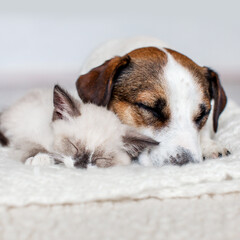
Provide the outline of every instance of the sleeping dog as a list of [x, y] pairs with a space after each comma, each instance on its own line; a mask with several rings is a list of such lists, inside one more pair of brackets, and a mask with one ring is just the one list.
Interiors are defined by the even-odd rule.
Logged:
[[217, 133], [219, 117], [226, 105], [227, 99], [217, 73], [209, 68], [200, 66], [184, 55], [172, 49], [166, 47], [159, 40], [143, 38], [124, 41], [112, 41], [103, 46], [94, 53], [87, 64], [83, 68], [83, 73], [76, 82], [78, 93], [84, 102], [90, 102], [102, 106], [107, 106], [110, 110], [114, 111], [123, 123], [139, 128], [160, 143], [158, 147], [141, 155], [139, 160], [141, 164], [148, 166], [161, 166], [165, 164], [182, 165], [191, 162], [197, 163], [206, 158], [215, 158], [231, 154], [226, 148], [219, 143], [211, 139], [213, 131]]

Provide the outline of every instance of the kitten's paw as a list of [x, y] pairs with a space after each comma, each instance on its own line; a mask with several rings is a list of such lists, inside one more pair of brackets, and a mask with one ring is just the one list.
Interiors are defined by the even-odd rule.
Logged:
[[62, 160], [62, 161], [67, 168], [75, 168], [74, 163], [75, 165], [75, 161], [70, 157], [67, 157], [65, 156]]
[[54, 159], [52, 157], [45, 153], [39, 153], [33, 157], [28, 158], [25, 162], [26, 165], [39, 166], [46, 166], [53, 165], [54, 163]]
[[231, 154], [229, 150], [221, 145], [221, 144], [211, 139], [207, 139], [203, 141], [202, 141], [201, 145], [202, 147], [202, 151], [203, 159], [214, 159], [230, 155]]

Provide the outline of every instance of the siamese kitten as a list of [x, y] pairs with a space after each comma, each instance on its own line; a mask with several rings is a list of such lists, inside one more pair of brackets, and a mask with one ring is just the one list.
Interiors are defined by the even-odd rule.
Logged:
[[3, 112], [0, 116], [0, 142], [3, 146], [8, 144], [15, 152], [17, 149], [17, 157], [26, 164], [31, 165], [47, 165], [59, 163], [64, 163], [67, 167], [86, 168], [90, 166], [104, 167], [108, 167], [116, 165], [125, 165], [130, 164], [132, 158], [136, 158], [143, 151], [158, 145], [158, 142], [148, 137], [141, 134], [134, 129], [122, 124], [115, 114], [102, 107], [97, 106], [93, 104], [84, 104], [79, 100], [76, 99], [56, 84], [53, 92], [44, 90], [35, 90], [27, 94], [15, 104]]

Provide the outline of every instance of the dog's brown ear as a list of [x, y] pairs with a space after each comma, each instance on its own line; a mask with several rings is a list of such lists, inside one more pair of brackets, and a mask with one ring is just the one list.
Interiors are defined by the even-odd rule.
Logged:
[[128, 65], [130, 61], [130, 56], [126, 55], [122, 57], [115, 57], [107, 61], [101, 65], [93, 69], [89, 72], [87, 74], [81, 75], [78, 79], [76, 83], [77, 90], [79, 95], [83, 102], [90, 102], [100, 106], [107, 106], [110, 100], [114, 82], [114, 78], [120, 70]]
[[209, 88], [210, 96], [214, 101], [213, 123], [213, 125], [214, 132], [217, 132], [218, 124], [218, 120], [220, 115], [223, 111], [227, 103], [227, 98], [224, 90], [220, 82], [220, 80], [218, 74], [209, 68], [205, 67], [206, 71], [206, 77], [209, 82]]

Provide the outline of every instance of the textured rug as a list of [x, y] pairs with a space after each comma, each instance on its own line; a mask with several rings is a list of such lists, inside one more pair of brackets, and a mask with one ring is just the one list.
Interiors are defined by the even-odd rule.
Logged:
[[240, 194], [227, 194], [225, 195], [204, 196], [195, 198], [179, 198], [159, 200], [155, 198], [151, 198], [139, 200], [108, 201], [76, 204], [47, 205], [31, 205], [23, 207], [10, 207], [8, 208], [0, 206], [0, 239], [3, 240], [49, 240], [80, 240], [161, 240], [227, 240], [239, 240], [240, 232]]

